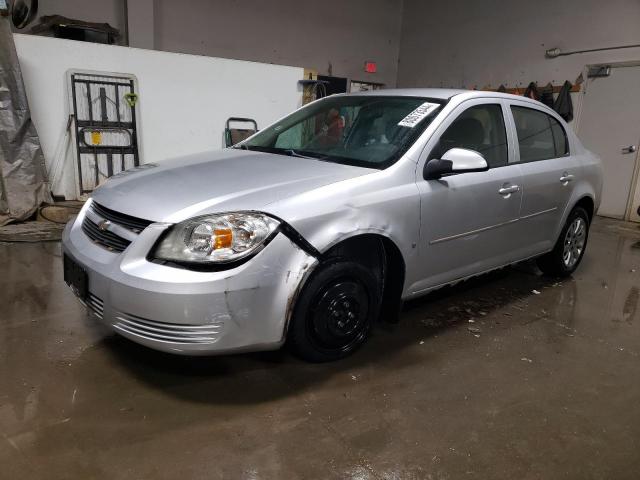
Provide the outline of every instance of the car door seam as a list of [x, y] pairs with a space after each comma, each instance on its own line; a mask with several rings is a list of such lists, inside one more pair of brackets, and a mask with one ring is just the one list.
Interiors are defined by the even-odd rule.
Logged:
[[557, 210], [557, 206], [552, 208], [533, 213], [525, 216], [521, 216], [515, 219], [489, 226], [449, 236], [443, 237], [429, 241], [429, 244], [432, 245], [440, 243], [447, 241], [456, 239], [480, 233], [493, 229], [512, 224], [517, 222], [521, 220], [525, 220], [530, 218]]
[[429, 241], [430, 246], [431, 245], [472, 235], [483, 232], [489, 230], [512, 224], [518, 221], [520, 219], [516, 218], [508, 221], [493, 225], [488, 226], [473, 230], [433, 240]]
[[539, 211], [534, 213], [519, 217], [521, 221], [522, 220], [527, 219], [538, 216], [543, 214], [552, 212], [557, 210], [558, 208], [557, 206], [551, 208]]

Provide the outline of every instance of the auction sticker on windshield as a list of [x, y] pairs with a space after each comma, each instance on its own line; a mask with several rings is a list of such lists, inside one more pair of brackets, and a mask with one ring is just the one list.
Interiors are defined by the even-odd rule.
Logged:
[[397, 125], [412, 128], [414, 127], [427, 116], [441, 105], [435, 103], [425, 102], [407, 115], [405, 118], [400, 121]]

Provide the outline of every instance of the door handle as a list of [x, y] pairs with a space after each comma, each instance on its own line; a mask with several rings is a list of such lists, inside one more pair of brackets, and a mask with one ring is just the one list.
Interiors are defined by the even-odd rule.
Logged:
[[635, 145], [630, 145], [630, 146], [622, 148], [622, 152], [623, 154], [627, 154], [636, 152], [637, 148]]
[[512, 185], [510, 186], [504, 186], [498, 190], [498, 193], [503, 196], [508, 197], [513, 193], [519, 192], [520, 188], [518, 185]]
[[574, 175], [564, 172], [560, 178], [559, 181], [565, 185], [566, 185], [574, 179]]

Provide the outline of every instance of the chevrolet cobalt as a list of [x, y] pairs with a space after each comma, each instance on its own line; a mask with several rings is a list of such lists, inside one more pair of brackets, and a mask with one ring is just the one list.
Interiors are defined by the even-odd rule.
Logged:
[[99, 319], [119, 334], [148, 347], [181, 354], [205, 354], [276, 349], [286, 343], [303, 359], [316, 362], [334, 360], [350, 354], [364, 343], [375, 321], [396, 319], [402, 301], [488, 271], [535, 257], [542, 272], [557, 276], [571, 275], [584, 256], [591, 221], [600, 201], [602, 170], [599, 159], [584, 148], [574, 133], [555, 112], [534, 100], [500, 93], [436, 89], [404, 89], [331, 96], [307, 105], [232, 148], [149, 164], [117, 174], [95, 191], [76, 219], [67, 225], [63, 238], [65, 281]]

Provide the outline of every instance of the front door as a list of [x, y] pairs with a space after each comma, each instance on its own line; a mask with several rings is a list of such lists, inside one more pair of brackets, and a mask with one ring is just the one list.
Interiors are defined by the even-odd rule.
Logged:
[[516, 227], [522, 197], [520, 165], [509, 164], [509, 150], [503, 105], [494, 99], [478, 99], [462, 103], [435, 134], [436, 142], [419, 165], [432, 158], [439, 158], [450, 148], [464, 148], [477, 151], [485, 157], [489, 166], [489, 171], [450, 175], [437, 180], [423, 180], [420, 167], [417, 182], [421, 197], [421, 239], [419, 255], [424, 279], [414, 287], [416, 293], [445, 283], [509, 263], [517, 256]]
[[578, 134], [586, 148], [599, 155], [603, 162], [604, 178], [602, 198], [598, 214], [610, 217], [640, 221], [637, 210], [640, 197], [637, 197], [636, 204], [630, 201], [634, 185], [634, 172], [638, 154], [638, 146], [640, 139], [640, 66], [612, 68], [610, 76], [589, 79], [586, 86], [583, 108], [580, 116]]

